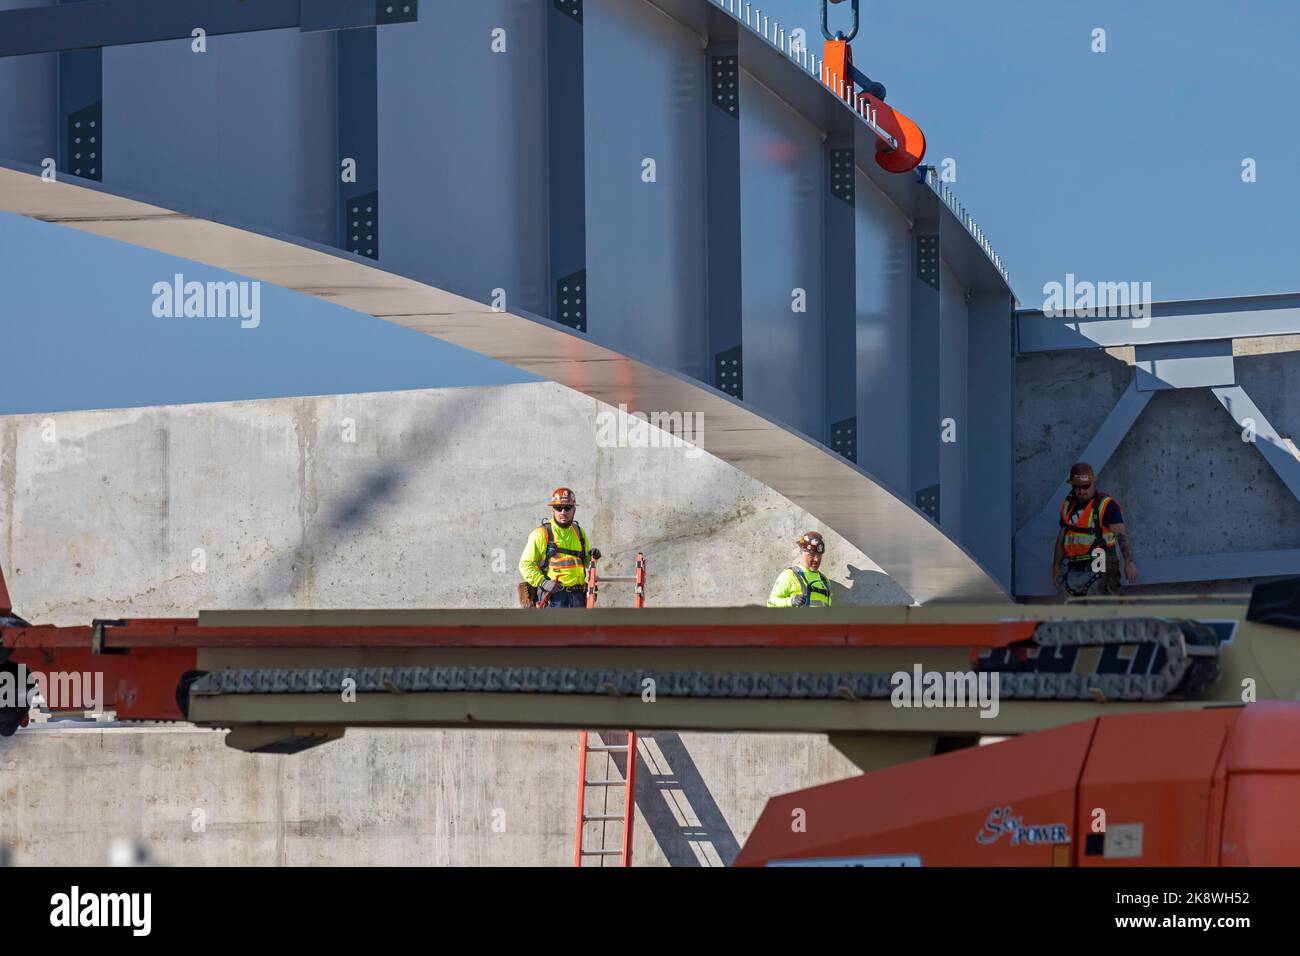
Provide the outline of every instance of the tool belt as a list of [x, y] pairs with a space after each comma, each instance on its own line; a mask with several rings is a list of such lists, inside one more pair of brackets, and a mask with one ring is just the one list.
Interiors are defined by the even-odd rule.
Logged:
[[[517, 584], [517, 593], [520, 606], [524, 608], [530, 608], [535, 607], [540, 599], [542, 593], [540, 589], [526, 582], [522, 581]], [[569, 592], [567, 593], [585, 592], [588, 587], [584, 584], [569, 586], [557, 586], [552, 593]]]

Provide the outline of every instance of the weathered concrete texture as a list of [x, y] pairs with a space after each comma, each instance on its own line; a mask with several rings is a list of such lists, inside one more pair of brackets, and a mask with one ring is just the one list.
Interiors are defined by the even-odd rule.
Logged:
[[[1155, 395], [1098, 478], [1100, 487], [1117, 498], [1123, 506], [1139, 569], [1144, 557], [1289, 549], [1300, 546], [1300, 506], [1254, 445], [1241, 440], [1241, 430], [1208, 389], [1165, 391]], [[1017, 363], [1017, 528], [1034, 516], [1057, 488], [1133, 377], [1133, 366], [1098, 349], [1021, 356]], [[1237, 380], [1284, 438], [1300, 436], [1300, 357], [1293, 352], [1239, 354], [1235, 360]], [[1248, 590], [1250, 581], [1207, 582], [1232, 591]], [[1189, 584], [1192, 590], [1206, 590], [1205, 584]], [[1177, 590], [1161, 584], [1160, 591]]]
[[[816, 519], [718, 459], [679, 447], [597, 447], [599, 404], [556, 384], [519, 385], [0, 418], [0, 552], [18, 613], [42, 623], [86, 623], [94, 617], [187, 615], [206, 608], [495, 607], [512, 605], [519, 552], [555, 484], [572, 485], [581, 501], [579, 519], [605, 553], [607, 573], [626, 573], [637, 549], [648, 555], [650, 604], [720, 606], [762, 602], [800, 532], [818, 526]], [[221, 734], [184, 727], [76, 729], [56, 724], [0, 741], [0, 841], [13, 846], [15, 862], [92, 865], [106, 862], [113, 838], [142, 839], [158, 862], [173, 864], [337, 864], [568, 865], [572, 858], [578, 758], [576, 733], [351, 731], [343, 741], [290, 757], [246, 755], [224, 747]], [[635, 860], [640, 864], [696, 865], [731, 861], [770, 795], [853, 775], [856, 769], [820, 736], [665, 734], [642, 739]], [[824, 527], [837, 603], [910, 603], [906, 595], [862, 554]], [[626, 586], [610, 585], [605, 600], [630, 601]], [[588, 777], [606, 772], [597, 756]]]
[[1115, 494], [1126, 509], [1126, 524], [1132, 526], [1134, 547], [1151, 556], [1286, 549], [1300, 545], [1300, 505], [1253, 444], [1241, 441], [1241, 430], [1207, 389], [1158, 392], [1106, 468], [1104, 489]]
[[1280, 335], [1274, 336], [1241, 338], [1233, 340], [1233, 356], [1249, 356], [1300, 351], [1300, 336], [1294, 335]]
[[[168, 865], [339, 865], [568, 866], [573, 858], [579, 735], [566, 732], [349, 731], [344, 740], [289, 757], [238, 753], [222, 745], [222, 733], [185, 727], [61, 729], [53, 725], [0, 741], [0, 765], [4, 774], [0, 836], [18, 865], [103, 865], [113, 840], [139, 841], [155, 862]], [[822, 738], [804, 735], [663, 734], [641, 738], [634, 857], [636, 865], [721, 865], [733, 860], [770, 795], [854, 775], [857, 770]], [[606, 776], [605, 757], [593, 754], [587, 773], [591, 780]], [[607, 848], [619, 846], [620, 824], [606, 824]], [[621, 811], [621, 790], [611, 790], [610, 811]], [[595, 824], [590, 824], [588, 848], [601, 847]], [[606, 810], [592, 797], [589, 814]]]
[[[1016, 364], [1016, 529], [1034, 517], [1057, 488], [1133, 378], [1133, 368], [1099, 350], [1043, 353], [1020, 357]], [[1122, 502], [1127, 500], [1118, 488], [1113, 491]]]
[[[516, 567], [527, 533], [546, 513], [551, 488], [569, 484], [579, 497], [578, 520], [605, 554], [606, 574], [627, 574], [639, 549], [648, 555], [649, 601], [659, 605], [736, 605], [763, 602], [776, 575], [795, 558], [794, 541], [802, 531], [820, 527], [828, 538], [827, 571], [837, 586], [836, 603], [910, 603], [908, 596], [869, 559], [788, 500], [714, 457], [683, 447], [598, 447], [598, 416], [617, 412], [552, 382], [530, 384], [7, 417], [0, 420], [0, 552], [16, 607], [29, 620], [67, 624], [127, 614], [182, 615], [209, 608], [504, 607], [515, 602]], [[601, 600], [630, 602], [630, 590], [611, 584]]]
[[[1234, 361], [1237, 381], [1252, 398], [1280, 435], [1294, 439], [1300, 438], [1300, 354], [1292, 353], [1256, 353], [1238, 354]], [[1297, 340], [1297, 351], [1300, 351], [1300, 340]]]

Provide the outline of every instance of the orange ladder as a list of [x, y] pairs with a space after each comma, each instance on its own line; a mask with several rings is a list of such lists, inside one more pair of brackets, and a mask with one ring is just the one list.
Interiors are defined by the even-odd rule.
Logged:
[[[627, 867], [631, 865], [635, 809], [635, 786], [637, 751], [637, 736], [634, 730], [627, 731], [625, 744], [609, 744], [601, 733], [601, 743], [593, 745], [589, 742], [589, 730], [580, 732], [580, 749], [574, 865], [581, 868], [584, 858], [597, 858], [603, 867], [606, 858], [619, 857], [621, 866]], [[634, 583], [634, 607], [644, 607], [646, 573], [644, 553], [637, 553], [636, 573], [631, 576], [613, 576], [604, 578], [605, 583]], [[587, 778], [588, 754], [601, 753], [606, 755], [605, 779], [593, 781]], [[604, 846], [606, 825], [615, 821], [620, 822], [622, 827], [621, 848], [609, 849]], [[597, 600], [599, 579], [595, 560], [588, 572], [587, 608], [594, 607]], [[600, 823], [601, 847], [597, 849], [586, 849], [583, 843], [588, 823]], [[587, 814], [587, 789], [604, 790], [603, 812]], [[622, 812], [609, 812], [609, 790], [624, 787]], [[622, 779], [613, 776], [615, 767], [614, 754], [626, 754]]]
[[[606, 858], [619, 856], [621, 866], [631, 866], [635, 806], [635, 788], [637, 749], [637, 736], [635, 731], [626, 732], [626, 744], [603, 743], [604, 734], [599, 735], [603, 742], [594, 745], [589, 743], [589, 731], [581, 731], [580, 737], [579, 781], [574, 866], [582, 867], [584, 858], [598, 858], [602, 867]], [[605, 780], [587, 780], [588, 754], [603, 753], [607, 755]], [[611, 849], [604, 847], [606, 825], [615, 821], [622, 822], [621, 848]], [[599, 822], [602, 846], [597, 849], [584, 848], [584, 836], [588, 823]], [[587, 814], [587, 792], [588, 788], [604, 790], [603, 812]], [[609, 789], [624, 787], [622, 812], [609, 812]], [[613, 775], [615, 767], [614, 756], [617, 752], [625, 754], [625, 767], [622, 779]]]
[[587, 582], [586, 605], [588, 609], [594, 608], [597, 602], [599, 581], [603, 580], [606, 583], [631, 583], [635, 584], [634, 599], [634, 607], [640, 608], [644, 607], [644, 603], [646, 576], [646, 564], [644, 554], [638, 551], [636, 562], [636, 570], [634, 575], [626, 576], [612, 576], [601, 579], [598, 577], [597, 562], [593, 559], [590, 564], [587, 573]]

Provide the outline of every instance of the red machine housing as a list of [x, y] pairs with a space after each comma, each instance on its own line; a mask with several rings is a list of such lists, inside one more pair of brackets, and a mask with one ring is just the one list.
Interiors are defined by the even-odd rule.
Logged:
[[1236, 707], [1100, 717], [980, 747], [970, 748], [771, 799], [737, 859], [736, 866], [778, 864], [972, 866], [1300, 866], [1300, 829], [1292, 824], [1300, 796], [1300, 702], [1264, 702]]

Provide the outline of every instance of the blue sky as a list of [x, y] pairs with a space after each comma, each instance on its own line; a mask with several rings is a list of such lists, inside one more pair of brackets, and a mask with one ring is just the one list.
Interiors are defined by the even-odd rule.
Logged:
[[[863, 0], [861, 30], [853, 45], [855, 65], [887, 86], [889, 102], [916, 119], [927, 135], [927, 163], [956, 159], [957, 180], [951, 187], [997, 247], [1023, 305], [1041, 306], [1043, 284], [1073, 272], [1078, 279], [1150, 281], [1156, 301], [1300, 291], [1294, 224], [1300, 220], [1300, 193], [1292, 184], [1300, 163], [1300, 68], [1295, 44], [1300, 32], [1300, 2], [1261, 0], [1230, 4], [1215, 0], [930, 0], [920, 5]], [[815, 51], [821, 48], [818, 0], [758, 0], [758, 5], [785, 28], [805, 26]], [[832, 29], [849, 23], [848, 2], [831, 6]], [[1241, 182], [1244, 158], [1256, 160], [1257, 182]], [[1105, 29], [1106, 53], [1091, 51], [1095, 28]]]
[[[1230, 5], [1206, 0], [986, 0], [933, 0], [921, 6], [862, 0], [864, 23], [854, 46], [856, 65], [888, 86], [890, 102], [916, 119], [928, 135], [928, 163], [956, 160], [955, 192], [998, 248], [1024, 305], [1041, 305], [1043, 284], [1073, 274], [1082, 281], [1149, 281], [1156, 300], [1300, 291], [1294, 224], [1300, 221], [1300, 193], [1292, 184], [1300, 155], [1300, 74], [1294, 48], [1300, 29], [1300, 4], [1275, 0]], [[234, 322], [154, 319], [149, 289], [160, 273], [204, 280], [218, 273], [73, 232], [0, 214], [0, 326], [6, 360], [0, 414], [533, 380], [524, 373], [425, 336], [284, 291], [263, 288], [263, 310], [274, 308], [280, 321], [243, 331]], [[818, 0], [761, 0], [764, 11], [787, 27], [804, 26], [819, 47]], [[1241, 163], [1248, 157], [1257, 163], [1257, 182], [1243, 183]], [[1106, 53], [1093, 53], [1093, 30], [1105, 29]], [[832, 9], [833, 19], [847, 17], [844, 3]]]
[[6, 370], [0, 386], [0, 414], [234, 400], [238, 399], [505, 383], [537, 380], [518, 369], [399, 326], [266, 284], [261, 286], [260, 325], [242, 329], [240, 319], [157, 318], [153, 313], [153, 283], [181, 272], [187, 282], [238, 278], [182, 260], [71, 230], [0, 213], [0, 332], [5, 340]]

